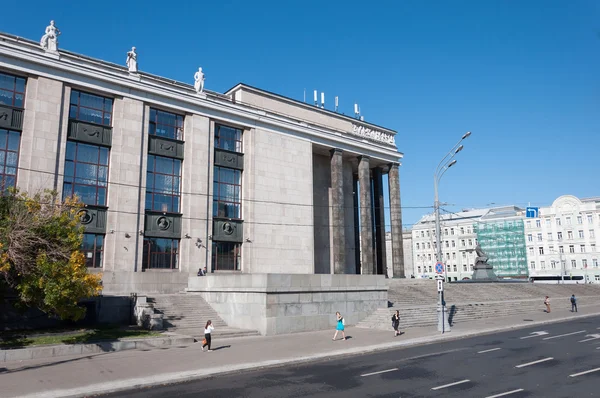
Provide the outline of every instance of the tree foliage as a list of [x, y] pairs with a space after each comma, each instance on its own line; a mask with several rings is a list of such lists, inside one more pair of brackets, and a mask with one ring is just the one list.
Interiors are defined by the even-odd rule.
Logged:
[[79, 320], [85, 315], [85, 308], [78, 305], [80, 300], [98, 295], [101, 290], [101, 274], [88, 274], [83, 253], [80, 250], [84, 231], [79, 224], [79, 216], [82, 206], [78, 199], [72, 198], [59, 201], [56, 192], [47, 191], [33, 196], [15, 190], [0, 196], [0, 278], [17, 293], [21, 304], [30, 307], [36, 307], [49, 314], [56, 315], [62, 319]]

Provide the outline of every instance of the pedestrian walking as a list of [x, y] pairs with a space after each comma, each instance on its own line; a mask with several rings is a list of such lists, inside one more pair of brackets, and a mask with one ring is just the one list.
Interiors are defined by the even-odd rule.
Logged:
[[399, 316], [399, 312], [397, 309], [395, 313], [392, 317], [392, 326], [395, 332], [395, 337], [399, 335], [400, 334], [399, 329], [399, 324], [400, 320]]
[[571, 312], [578, 312], [577, 309], [577, 300], [574, 294], [573, 294], [570, 299], [571, 305], [572, 307]]
[[551, 312], [550, 305], [550, 301], [549, 296], [546, 296], [544, 302], [544, 303], [546, 307], [546, 312], [549, 313]]
[[337, 323], [336, 330], [334, 336], [332, 340], [335, 341], [339, 332], [341, 331], [343, 338], [343, 340], [346, 340], [345, 331], [344, 332], [345, 327], [345, 323], [344, 319], [341, 315], [340, 312], [336, 312]]
[[205, 338], [204, 338], [202, 347], [202, 351], [204, 351], [204, 347], [208, 346], [208, 352], [212, 352], [211, 347], [211, 334], [214, 330], [211, 320], [208, 320], [205, 327], [204, 334]]

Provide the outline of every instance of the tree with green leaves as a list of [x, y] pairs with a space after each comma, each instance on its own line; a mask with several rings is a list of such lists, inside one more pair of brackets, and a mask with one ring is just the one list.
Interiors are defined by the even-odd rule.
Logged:
[[31, 196], [17, 190], [11, 190], [0, 197], [0, 281], [16, 292], [21, 306], [34, 307], [65, 320], [79, 320], [85, 315], [85, 308], [78, 305], [80, 300], [98, 295], [101, 291], [101, 275], [88, 273], [81, 247], [83, 230], [79, 223], [79, 215], [83, 206], [77, 198], [71, 198], [61, 201], [56, 192], [49, 191]]

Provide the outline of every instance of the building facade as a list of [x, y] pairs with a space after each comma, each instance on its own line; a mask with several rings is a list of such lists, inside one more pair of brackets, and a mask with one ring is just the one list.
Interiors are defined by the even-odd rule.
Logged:
[[[440, 216], [441, 229], [442, 261], [445, 265], [446, 269], [445, 275], [448, 281], [454, 281], [471, 278], [474, 268], [476, 255], [475, 248], [478, 243], [489, 258], [488, 263], [494, 266], [495, 272], [500, 276], [527, 276], [527, 268], [523, 228], [523, 220], [524, 210], [513, 206], [492, 208], [464, 210], [456, 213], [444, 214]], [[412, 227], [414, 274], [420, 278], [432, 278], [436, 275], [435, 270], [437, 245], [435, 231], [435, 217], [427, 214]]]
[[[415, 277], [413, 261], [412, 236], [412, 233], [410, 228], [404, 228], [403, 233], [403, 251], [404, 273], [406, 278], [411, 278]], [[387, 265], [387, 274], [388, 278], [393, 278], [393, 269], [392, 246], [392, 237], [391, 232], [386, 232], [386, 243]]]
[[556, 199], [551, 206], [539, 208], [538, 218], [529, 218], [525, 220], [525, 229], [529, 272], [531, 277], [557, 276], [580, 276], [582, 281], [594, 283], [600, 283], [599, 253], [598, 248], [600, 241], [597, 236], [600, 231], [600, 197], [586, 199], [582, 199], [569, 195], [563, 195]]
[[[85, 230], [83, 248], [89, 269], [103, 272], [104, 294], [128, 294], [134, 292], [178, 292], [187, 286], [188, 277], [204, 267], [211, 273], [342, 274], [385, 274], [386, 260], [384, 195], [390, 195], [393, 276], [404, 277], [399, 165], [402, 158], [395, 141], [395, 131], [240, 83], [223, 94], [204, 90], [204, 76], [197, 71], [194, 86], [138, 71], [135, 49], [128, 53], [128, 66], [121, 66], [58, 49], [51, 36], [44, 35], [41, 43], [0, 33], [0, 153], [2, 157], [2, 188], [14, 187], [32, 193], [51, 188], [64, 197], [76, 195], [86, 204], [80, 218]], [[383, 192], [384, 179], [388, 180], [389, 192]]]

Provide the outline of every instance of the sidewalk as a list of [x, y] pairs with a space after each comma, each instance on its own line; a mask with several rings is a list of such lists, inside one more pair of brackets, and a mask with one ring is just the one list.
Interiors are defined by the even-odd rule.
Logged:
[[310, 361], [338, 356], [349, 355], [462, 338], [482, 334], [569, 320], [574, 318], [600, 315], [600, 305], [580, 306], [580, 313], [572, 313], [567, 310], [554, 310], [549, 314], [541, 312], [529, 315], [519, 315], [458, 324], [453, 327], [451, 332], [443, 335], [433, 327], [407, 329], [405, 334], [395, 338], [391, 329], [387, 332], [376, 330], [347, 327], [348, 340], [331, 341], [334, 330], [277, 336], [236, 338], [213, 342], [214, 352], [202, 352], [199, 344], [154, 350], [136, 350], [33, 360], [6, 362], [0, 365], [0, 396], [29, 398], [36, 397], [76, 397], [189, 380], [229, 372]]

